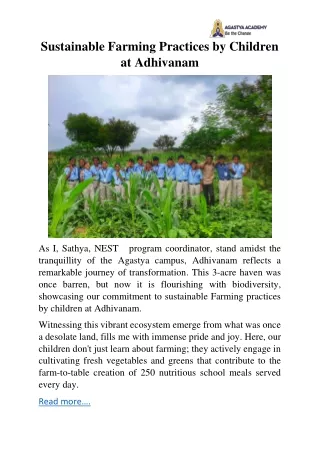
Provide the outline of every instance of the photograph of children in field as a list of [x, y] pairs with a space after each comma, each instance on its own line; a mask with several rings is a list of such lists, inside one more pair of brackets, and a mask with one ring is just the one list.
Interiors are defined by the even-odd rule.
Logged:
[[48, 170], [48, 236], [56, 238], [255, 238], [272, 237], [272, 77], [268, 75], [258, 76], [49, 76], [49, 110], [48, 131], [49, 137]]

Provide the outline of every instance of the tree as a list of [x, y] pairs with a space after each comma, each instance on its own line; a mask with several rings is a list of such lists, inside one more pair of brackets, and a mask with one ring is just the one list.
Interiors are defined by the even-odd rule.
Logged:
[[101, 125], [100, 130], [99, 128], [97, 143], [99, 148], [102, 148], [107, 155], [111, 158], [114, 152], [114, 148], [110, 145], [110, 134], [109, 127], [108, 123]]
[[66, 130], [67, 137], [72, 141], [79, 143], [88, 143], [88, 148], [102, 148], [110, 158], [119, 147], [123, 153], [126, 148], [132, 144], [136, 137], [139, 129], [135, 124], [129, 121], [117, 119], [113, 117], [108, 120], [105, 124], [102, 118], [92, 117], [85, 113], [77, 114], [72, 114], [70, 113], [64, 123]]
[[63, 123], [66, 129], [66, 134], [69, 139], [74, 142], [85, 142], [90, 143], [94, 145], [98, 145], [98, 137], [100, 129], [103, 124], [103, 120], [101, 118], [95, 117], [90, 116], [85, 113], [75, 114], [69, 113], [66, 120]]
[[106, 149], [108, 154], [111, 156], [117, 148], [120, 148], [123, 154], [126, 148], [130, 146], [134, 141], [137, 135], [139, 128], [133, 123], [129, 121], [117, 119], [113, 117], [104, 125], [100, 133], [103, 145]]
[[153, 144], [154, 147], [159, 149], [161, 150], [165, 150], [172, 149], [174, 146], [177, 139], [177, 137], [174, 137], [166, 135], [162, 135], [157, 138], [157, 139]]
[[185, 133], [185, 137], [182, 144], [182, 147], [190, 150], [206, 151], [214, 150], [226, 143], [232, 140], [235, 130], [231, 127], [228, 124], [223, 118], [221, 114], [215, 105], [211, 103], [208, 103], [205, 109], [201, 114], [200, 128], [196, 129], [195, 124], [199, 122], [199, 118], [195, 117], [191, 117], [191, 126], [189, 126], [189, 130]]
[[136, 124], [126, 120], [119, 120], [120, 122], [120, 126], [121, 132], [119, 135], [119, 141], [118, 139], [119, 146], [122, 152], [123, 155], [125, 150], [125, 149], [131, 145], [134, 141], [136, 138], [139, 129], [136, 125]]
[[224, 116], [236, 130], [233, 146], [234, 150], [243, 149], [247, 149], [249, 158], [252, 162], [254, 166], [255, 176], [259, 178], [263, 182], [266, 187], [271, 187], [272, 179], [272, 91], [272, 76], [268, 75], [258, 77], [254, 83], [249, 83], [245, 80], [239, 84], [235, 84], [229, 89], [225, 84], [218, 87], [218, 101], [219, 105], [224, 112]]
[[218, 103], [223, 110], [225, 118], [237, 129], [238, 134], [241, 138], [246, 137], [250, 138], [255, 135], [269, 133], [271, 138], [272, 116], [272, 76], [261, 76], [253, 83], [249, 83], [245, 80], [238, 84], [234, 84], [230, 89], [225, 85], [218, 86]]
[[221, 128], [217, 127], [209, 127], [203, 126], [197, 130], [186, 135], [183, 141], [182, 146], [184, 148], [191, 150], [205, 151], [214, 150], [231, 140], [234, 134], [234, 130], [230, 128], [225, 127]]

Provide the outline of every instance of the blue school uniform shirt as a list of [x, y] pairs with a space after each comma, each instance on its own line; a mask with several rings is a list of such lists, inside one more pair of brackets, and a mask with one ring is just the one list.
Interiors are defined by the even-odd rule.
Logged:
[[158, 179], [164, 179], [166, 171], [166, 165], [159, 163], [161, 164], [155, 165], [153, 166], [153, 170], [156, 175]]
[[219, 180], [230, 180], [231, 178], [230, 170], [229, 169], [229, 165], [225, 163], [226, 164], [223, 164], [217, 163], [215, 166], [216, 169], [218, 174]]
[[188, 180], [189, 184], [200, 184], [200, 183], [203, 178], [202, 171], [199, 169], [195, 169], [194, 171], [191, 167], [189, 171]]
[[85, 169], [83, 171], [82, 169], [81, 175], [83, 179], [84, 180], [85, 180], [89, 179], [93, 177], [91, 170]]
[[94, 180], [99, 180], [99, 170], [101, 169], [101, 165], [97, 165], [99, 166], [97, 167], [94, 165], [92, 165], [90, 169], [91, 172], [93, 176]]
[[[116, 170], [114, 170], [112, 175], [115, 185], [122, 185], [123, 183], [123, 182], [117, 175]], [[123, 178], [124, 180], [125, 178], [125, 172], [122, 170], [119, 171], [119, 172]]]
[[125, 176], [126, 180], [129, 180], [130, 179], [130, 175], [134, 173], [134, 168], [132, 167], [128, 167], [123, 171], [125, 172]]
[[245, 166], [241, 163], [237, 163], [239, 164], [232, 163], [231, 166], [232, 168], [235, 172], [235, 174], [231, 174], [231, 178], [234, 179], [241, 179], [243, 176], [244, 171], [245, 173]]
[[66, 167], [64, 171], [64, 172], [67, 177], [70, 173], [71, 172], [70, 178], [67, 180], [72, 181], [78, 181], [79, 179], [79, 168], [75, 166], [76, 167], [73, 167], [71, 171], [70, 167]]
[[181, 164], [177, 163], [175, 165], [175, 170], [176, 180], [180, 182], [183, 181], [188, 181], [189, 172], [190, 168], [191, 168], [189, 164], [185, 163]]
[[101, 168], [100, 168], [98, 172], [99, 177], [99, 181], [103, 183], [110, 183], [112, 180], [113, 172], [113, 168], [109, 167], [105, 169]]
[[175, 167], [170, 167], [166, 166], [165, 168], [165, 172], [166, 178], [167, 180], [171, 179], [172, 180], [176, 180], [176, 176]]
[[140, 174], [141, 174], [144, 169], [144, 165], [139, 165], [138, 163], [134, 165], [134, 172]]

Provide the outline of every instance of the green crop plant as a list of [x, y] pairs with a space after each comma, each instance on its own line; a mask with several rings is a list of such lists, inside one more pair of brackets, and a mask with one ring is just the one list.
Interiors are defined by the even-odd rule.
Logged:
[[101, 206], [99, 198], [99, 191], [98, 189], [94, 195], [93, 199], [88, 198], [87, 200], [89, 208], [89, 210], [85, 210], [86, 214], [93, 224], [99, 224], [100, 222], [100, 216]]
[[[272, 237], [272, 196], [271, 189], [265, 189], [259, 180], [244, 178], [243, 200], [232, 202], [226, 206], [221, 206], [217, 203], [212, 207], [207, 207], [203, 194], [195, 199], [192, 207], [184, 208], [175, 197], [175, 183], [167, 180], [162, 189], [156, 176], [146, 179], [134, 173], [130, 176], [130, 181], [124, 183], [125, 195], [123, 199], [113, 199], [100, 204], [97, 193], [93, 202], [88, 201], [89, 210], [85, 212], [81, 192], [91, 181], [79, 184], [72, 190], [68, 189], [65, 175], [60, 176], [68, 163], [68, 157], [56, 153], [49, 158], [48, 191], [49, 236], [51, 237], [144, 238], [168, 237], [177, 238], [183, 237], [198, 238], [263, 238]], [[108, 161], [111, 167], [120, 159], [122, 167], [126, 166], [127, 158], [137, 156], [129, 153], [124, 158], [116, 156]], [[173, 152], [166, 151], [160, 157], [164, 163], [169, 156], [175, 157]], [[187, 153], [187, 160], [200, 156], [195, 153]], [[218, 181], [215, 177], [214, 184], [215, 192], [218, 193]], [[145, 160], [151, 159], [153, 154], [145, 155]], [[102, 159], [103, 155], [98, 155]]]
[[141, 177], [137, 174], [131, 174], [129, 179], [129, 183], [124, 184], [125, 191], [125, 195], [130, 208], [132, 224], [133, 232], [133, 237], [136, 237], [136, 208], [139, 202], [142, 191], [141, 190]]
[[168, 181], [166, 187], [161, 188], [158, 181], [156, 179], [154, 183], [156, 184], [157, 196], [152, 195], [148, 190], [143, 190], [143, 195], [147, 203], [149, 209], [149, 213], [145, 212], [138, 205], [137, 209], [154, 237], [164, 237], [169, 238], [186, 237], [187, 235], [185, 231], [179, 228], [179, 221], [178, 214], [176, 207], [177, 202], [174, 199], [175, 183], [172, 181]]
[[49, 236], [57, 238], [66, 237], [70, 236], [72, 231], [68, 225], [68, 221], [76, 209], [80, 200], [79, 198], [84, 189], [92, 182], [92, 178], [80, 183], [70, 190], [66, 189], [67, 185], [65, 176], [64, 174], [59, 177], [54, 191], [51, 210], [51, 220], [49, 226]]

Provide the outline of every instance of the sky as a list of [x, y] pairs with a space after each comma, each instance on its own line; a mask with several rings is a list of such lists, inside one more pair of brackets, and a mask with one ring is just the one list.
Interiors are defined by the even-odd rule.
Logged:
[[250, 81], [255, 80], [257, 76], [233, 76], [49, 76], [49, 116], [48, 120], [49, 150], [57, 150], [72, 143], [67, 137], [63, 122], [67, 117], [68, 113], [78, 114], [83, 112], [89, 115], [101, 117], [106, 121], [112, 117], [134, 122], [139, 128], [137, 138], [130, 148], [138, 150], [142, 147], [152, 148], [153, 143], [159, 135], [167, 134], [179, 138], [175, 144], [179, 145], [183, 139], [183, 133], [189, 126], [192, 116], [199, 116], [209, 102], [215, 102], [217, 87], [222, 83], [229, 86], [246, 78]]

